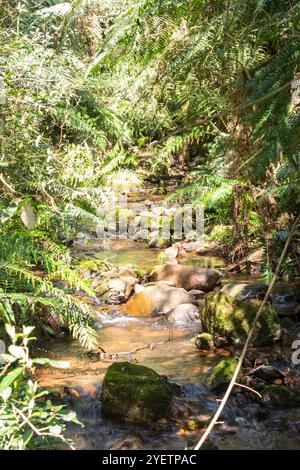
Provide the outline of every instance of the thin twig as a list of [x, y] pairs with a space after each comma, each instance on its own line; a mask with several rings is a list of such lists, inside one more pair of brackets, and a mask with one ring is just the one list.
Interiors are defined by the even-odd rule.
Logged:
[[96, 353], [96, 354], [101, 360], [106, 359], [112, 360], [116, 360], [124, 356], [132, 356], [138, 352], [142, 350], [149, 349], [155, 349], [157, 346], [165, 344], [171, 341], [170, 340], [170, 339], [164, 341], [156, 343], [150, 343], [142, 346], [130, 351], [114, 352]]
[[10, 361], [7, 365], [6, 363], [6, 365], [0, 374], [0, 377], [5, 375], [7, 371], [11, 365]]
[[262, 398], [262, 395], [254, 389], [250, 387], [243, 384], [242, 384], [235, 382], [234, 386], [235, 385], [239, 387], [246, 389], [252, 392], [257, 395], [261, 398]]
[[13, 406], [13, 410], [23, 419], [23, 423], [20, 425], [21, 427], [24, 423], [29, 425], [28, 426], [34, 431], [34, 433], [40, 437], [56, 437], [60, 439], [69, 446], [72, 450], [76, 450], [76, 448], [71, 444], [67, 441], [63, 435], [54, 435], [50, 433], [46, 432], [42, 432], [32, 424], [28, 417], [20, 410], [14, 405]]
[[2, 175], [0, 175], [0, 180], [2, 183], [11, 193], [16, 194], [17, 194], [16, 190], [10, 185], [8, 184]]

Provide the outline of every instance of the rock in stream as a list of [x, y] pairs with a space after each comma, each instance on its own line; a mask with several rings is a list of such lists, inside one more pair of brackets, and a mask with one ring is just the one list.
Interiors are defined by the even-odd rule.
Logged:
[[167, 417], [171, 407], [174, 389], [174, 385], [171, 384], [166, 377], [161, 376], [151, 369], [141, 365], [132, 364], [128, 362], [113, 363], [107, 370], [103, 384], [101, 399], [102, 407], [102, 412], [104, 416], [117, 419], [121, 421], [133, 423], [138, 423], [146, 425], [151, 425], [161, 419]]

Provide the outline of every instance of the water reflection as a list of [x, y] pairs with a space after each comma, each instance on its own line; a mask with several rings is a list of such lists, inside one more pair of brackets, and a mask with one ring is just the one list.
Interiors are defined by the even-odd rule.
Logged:
[[[200, 382], [212, 359], [209, 355], [201, 355], [194, 345], [193, 337], [199, 332], [199, 323], [188, 327], [173, 329], [173, 341], [161, 344], [151, 350], [147, 349], [137, 352], [135, 356], [139, 363], [155, 369], [158, 373], [167, 375], [170, 379], [180, 383], [191, 382], [195, 383]], [[91, 389], [102, 382], [106, 370], [111, 361], [98, 360], [94, 361], [86, 357], [78, 342], [67, 339], [60, 339], [47, 344], [49, 357], [70, 361], [70, 368], [65, 370], [57, 369], [41, 369], [39, 375], [41, 384], [46, 387], [73, 386], [87, 387]], [[99, 345], [107, 352], [115, 353], [131, 351], [144, 345], [167, 341], [169, 336], [169, 329], [163, 321], [151, 319], [142, 320], [136, 319], [127, 321], [121, 317], [119, 322], [105, 325], [97, 332]], [[126, 360], [126, 357], [121, 359]]]

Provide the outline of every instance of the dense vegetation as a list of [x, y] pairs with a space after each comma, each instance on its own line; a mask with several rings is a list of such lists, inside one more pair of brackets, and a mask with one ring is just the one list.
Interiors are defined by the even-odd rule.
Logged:
[[[92, 287], [78, 275], [68, 247], [70, 240], [95, 232], [95, 226], [103, 222], [96, 209], [112, 202], [111, 177], [126, 180], [138, 177], [163, 185], [169, 174], [180, 176], [181, 186], [169, 196], [170, 200], [205, 204], [209, 237], [222, 243], [229, 260], [239, 260], [259, 247], [263, 249], [262, 268], [267, 275], [273, 272], [292, 223], [299, 210], [300, 194], [300, 117], [296, 83], [300, 72], [300, 3], [295, 0], [200, 0], [114, 0], [78, 0], [62, 3], [57, 0], [3, 0], [0, 7], [1, 69], [0, 146], [0, 336], [14, 345], [0, 364], [0, 416], [10, 420], [11, 435], [4, 433], [0, 423], [0, 448], [21, 448], [38, 446], [48, 438], [38, 434], [39, 416], [31, 418], [34, 400], [38, 398], [35, 386], [28, 376], [27, 338], [33, 325], [38, 336], [52, 334], [62, 325], [87, 348], [93, 348], [95, 337], [90, 321], [90, 307], [72, 293], [81, 290], [93, 297]], [[300, 272], [299, 232], [295, 233], [281, 276], [296, 276]], [[56, 410], [43, 432], [61, 436], [60, 410]], [[50, 413], [51, 404], [41, 399], [37, 414]], [[29, 426], [24, 416], [34, 425]]]

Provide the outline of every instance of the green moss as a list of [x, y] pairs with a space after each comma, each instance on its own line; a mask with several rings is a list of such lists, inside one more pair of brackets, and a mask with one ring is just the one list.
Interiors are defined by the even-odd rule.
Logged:
[[[201, 319], [204, 330], [216, 337], [222, 337], [226, 339], [229, 344], [235, 344], [239, 345], [243, 344], [248, 334], [259, 307], [257, 303], [250, 301], [238, 300], [222, 292], [211, 292], [206, 297], [205, 307], [201, 313]], [[253, 343], [256, 346], [269, 344], [275, 341], [280, 336], [280, 326], [277, 314], [271, 307], [264, 307], [259, 321], [257, 325]]]
[[198, 349], [203, 350], [209, 350], [213, 349], [214, 345], [214, 342], [213, 337], [211, 334], [207, 333], [200, 333], [195, 339], [195, 344]]
[[263, 394], [263, 399], [265, 403], [274, 407], [283, 408], [298, 407], [300, 404], [300, 393], [292, 390], [285, 386], [281, 385], [271, 385], [264, 388]]
[[231, 357], [227, 357], [218, 361], [212, 368], [206, 378], [207, 384], [212, 390], [219, 391], [227, 386], [231, 379], [238, 362], [235, 358]]
[[100, 261], [94, 260], [81, 260], [76, 267], [77, 271], [82, 272], [97, 272], [102, 269], [103, 269], [103, 262], [99, 260]]
[[171, 405], [173, 388], [166, 378], [162, 377], [154, 371], [147, 367], [126, 362], [112, 364], [108, 369], [104, 379], [102, 393], [102, 411], [105, 416], [118, 418], [122, 420], [136, 422], [144, 424], [150, 423], [166, 416]]
[[208, 240], [213, 241], [219, 241], [229, 244], [227, 245], [232, 245], [233, 241], [233, 227], [230, 225], [214, 225], [214, 226], [209, 235], [208, 236]]
[[211, 416], [209, 415], [201, 415], [195, 419], [192, 419], [185, 423], [184, 428], [189, 431], [193, 431], [195, 430], [202, 429], [208, 425], [211, 420]]

